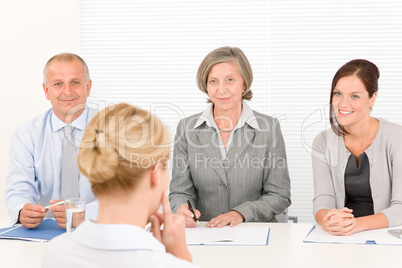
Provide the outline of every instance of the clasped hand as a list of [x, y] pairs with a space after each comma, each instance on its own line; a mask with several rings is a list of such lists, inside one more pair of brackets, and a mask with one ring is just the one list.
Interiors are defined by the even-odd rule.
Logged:
[[325, 224], [324, 229], [326, 229], [329, 233], [333, 235], [346, 236], [350, 235], [356, 232], [356, 219], [355, 219], [351, 209], [345, 207], [345, 208], [339, 210], [337, 209], [333, 209], [327, 212], [327, 213], [323, 219]]

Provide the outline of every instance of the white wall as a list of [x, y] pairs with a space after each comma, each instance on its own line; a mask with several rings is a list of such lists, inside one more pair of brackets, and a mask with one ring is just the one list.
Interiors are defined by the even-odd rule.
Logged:
[[78, 25], [78, 15], [77, 0], [1, 0], [0, 5], [0, 87], [1, 113], [0, 124], [2, 128], [0, 135], [0, 216], [8, 215], [4, 202], [4, 191], [9, 159], [8, 154], [8, 148], [12, 133], [18, 124], [29, 119], [51, 107], [42, 90], [42, 69], [48, 59], [55, 54], [63, 52], [71, 52], [79, 54]]

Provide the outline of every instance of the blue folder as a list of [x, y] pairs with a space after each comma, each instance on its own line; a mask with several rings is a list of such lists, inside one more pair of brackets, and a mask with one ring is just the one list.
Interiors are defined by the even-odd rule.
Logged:
[[30, 241], [46, 242], [57, 236], [66, 232], [66, 230], [58, 226], [57, 223], [54, 219], [44, 219], [40, 225], [33, 229], [28, 229], [19, 224], [11, 227], [5, 228], [0, 229], [0, 238], [5, 239], [16, 239]]

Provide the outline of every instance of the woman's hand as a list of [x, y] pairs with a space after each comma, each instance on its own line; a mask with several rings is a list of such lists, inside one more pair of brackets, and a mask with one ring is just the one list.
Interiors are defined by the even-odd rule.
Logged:
[[243, 215], [236, 211], [230, 211], [230, 212], [223, 214], [220, 215], [212, 219], [208, 222], [207, 227], [212, 227], [210, 228], [216, 227], [220, 228], [221, 227], [228, 225], [231, 227], [243, 222], [245, 220], [244, 219]]
[[[177, 211], [176, 214], [182, 215], [185, 220], [185, 226], [188, 227], [195, 227], [199, 225], [199, 221], [194, 221], [194, 217], [193, 213], [189, 210], [189, 208], [187, 204], [183, 204]], [[196, 210], [198, 209], [193, 209], [196, 218], [198, 219], [201, 215], [200, 211]]]
[[322, 227], [332, 235], [341, 235], [346, 236], [352, 234], [356, 232], [356, 219], [355, 219], [351, 209], [345, 207], [340, 210], [336, 209], [332, 209], [332, 210], [327, 212], [324, 217]]
[[[190, 253], [186, 244], [185, 235], [185, 222], [184, 218], [180, 215], [176, 214], [172, 214], [167, 196], [164, 192], [162, 199], [163, 214], [159, 213], [150, 217], [151, 225], [150, 229], [154, 236], [156, 238], [165, 245], [166, 251], [179, 258], [192, 262], [192, 258]], [[164, 225], [163, 230], [159, 229], [162, 223]]]

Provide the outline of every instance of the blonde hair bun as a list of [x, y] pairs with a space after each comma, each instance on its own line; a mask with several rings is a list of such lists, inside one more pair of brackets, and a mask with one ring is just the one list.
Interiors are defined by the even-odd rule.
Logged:
[[80, 170], [83, 175], [92, 179], [92, 181], [99, 183], [103, 183], [115, 177], [116, 175], [116, 170], [119, 165], [119, 156], [117, 152], [112, 148], [97, 148], [89, 149], [85, 154], [85, 158], [81, 157], [79, 160], [79, 164]]
[[142, 178], [144, 174], [159, 162], [167, 163], [169, 157], [170, 147], [169, 143], [170, 139], [168, 128], [155, 116], [146, 111], [124, 103], [110, 106], [99, 112], [88, 124], [83, 137], [78, 156], [78, 165], [82, 174], [88, 178], [91, 184], [94, 194], [108, 194], [131, 189]]

